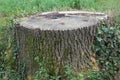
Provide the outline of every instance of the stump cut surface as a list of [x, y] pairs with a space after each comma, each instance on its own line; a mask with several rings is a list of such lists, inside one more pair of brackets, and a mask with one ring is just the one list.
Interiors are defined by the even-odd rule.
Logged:
[[87, 27], [95, 25], [99, 22], [99, 20], [107, 18], [107, 17], [108, 16], [103, 13], [93, 12], [73, 11], [66, 11], [62, 12], [47, 12], [36, 15], [29, 17], [28, 17], [23, 21], [20, 22], [20, 25], [30, 29], [35, 29], [37, 28], [43, 30], [71, 30], [80, 28]]

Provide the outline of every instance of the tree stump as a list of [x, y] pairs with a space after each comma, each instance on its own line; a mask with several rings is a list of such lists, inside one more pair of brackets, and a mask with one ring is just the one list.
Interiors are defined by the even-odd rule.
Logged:
[[91, 48], [93, 44], [94, 38], [96, 35], [97, 29], [100, 25], [100, 20], [104, 20], [107, 19], [107, 15], [106, 15], [103, 13], [92, 12], [80, 11], [64, 11], [62, 12], [47, 12], [38, 14], [28, 17], [27, 17], [21, 21], [20, 21], [15, 25], [16, 27], [16, 34], [17, 44], [19, 47], [19, 52], [17, 57], [18, 61], [18, 68], [21, 74], [23, 69], [19, 66], [24, 65], [25, 65], [25, 71], [27, 72], [27, 76], [34, 75], [36, 70], [38, 69], [38, 64], [35, 60], [34, 58], [37, 56], [39, 56], [42, 61], [46, 64], [47, 70], [49, 74], [53, 72], [57, 75], [62, 75], [64, 71], [64, 66], [67, 65], [71, 65], [74, 69], [75, 70], [79, 72], [80, 71], [86, 70], [88, 69], [92, 69], [96, 66], [95, 55], [92, 51]]

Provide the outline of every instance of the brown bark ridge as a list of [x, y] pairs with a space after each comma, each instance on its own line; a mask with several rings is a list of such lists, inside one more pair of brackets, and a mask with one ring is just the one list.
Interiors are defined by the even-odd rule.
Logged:
[[[104, 20], [107, 19], [107, 15], [106, 15], [103, 13], [94, 12], [78, 11], [64, 11], [60, 12], [47, 12], [38, 14], [28, 17], [27, 17], [21, 21], [19, 21], [16, 25], [16, 32], [17, 44], [19, 47], [18, 62], [17, 62], [19, 65], [24, 64], [26, 69], [24, 70], [26, 71], [28, 76], [33, 75], [34, 75], [34, 72], [38, 69], [38, 65], [36, 61], [33, 59], [37, 56], [41, 57], [40, 58], [46, 65], [48, 73], [52, 73], [53, 72], [57, 75], [62, 75], [64, 70], [64, 66], [67, 65], [71, 65], [77, 72], [82, 71], [88, 69], [92, 69], [96, 66], [95, 55], [92, 51], [91, 48], [93, 44], [94, 38], [96, 35], [97, 30], [100, 25], [100, 20]], [[19, 71], [23, 70], [20, 68], [19, 68], [20, 69]]]

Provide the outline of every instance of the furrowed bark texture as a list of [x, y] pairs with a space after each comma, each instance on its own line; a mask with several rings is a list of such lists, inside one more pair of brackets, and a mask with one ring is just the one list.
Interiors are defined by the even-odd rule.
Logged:
[[59, 70], [64, 66], [69, 64], [73, 66], [75, 69], [80, 70], [91, 68], [93, 67], [94, 63], [92, 60], [94, 58], [94, 54], [92, 53], [91, 48], [93, 44], [94, 37], [96, 34], [96, 32], [98, 25], [93, 25], [95, 26], [86, 27], [79, 29], [73, 30], [59, 31], [50, 31], [48, 30], [44, 31], [37, 29], [33, 30], [27, 29], [23, 27], [19, 26], [16, 26], [17, 30], [17, 35], [19, 42], [18, 40], [19, 46], [19, 50], [20, 52], [19, 59], [22, 59], [28, 65], [26, 65], [29, 71], [30, 74], [32, 69], [33, 71], [37, 65], [34, 65], [34, 60], [35, 56], [40, 56], [40, 58], [46, 62], [48, 66], [48, 69], [52, 70], [52, 68], [56, 69], [59, 68]]
[[[17, 43], [19, 47], [18, 61], [18, 65], [23, 64], [25, 64], [25, 70], [27, 73], [27, 75], [34, 75], [34, 73], [38, 68], [38, 63], [33, 59], [37, 56], [39, 56], [41, 60], [42, 62], [43, 60], [46, 65], [48, 73], [52, 73], [53, 72], [54, 74], [61, 75], [64, 73], [64, 66], [67, 65], [72, 65], [73, 68], [77, 71], [82, 71], [88, 69], [92, 69], [96, 66], [95, 55], [92, 51], [91, 48], [93, 44], [94, 38], [96, 35], [97, 29], [100, 25], [100, 23], [94, 25], [70, 30], [49, 30], [33, 29], [27, 28], [18, 24], [16, 24], [16, 29], [17, 37], [16, 35], [17, 41]], [[21, 71], [21, 68], [18, 69]], [[21, 73], [22, 75], [22, 72]]]

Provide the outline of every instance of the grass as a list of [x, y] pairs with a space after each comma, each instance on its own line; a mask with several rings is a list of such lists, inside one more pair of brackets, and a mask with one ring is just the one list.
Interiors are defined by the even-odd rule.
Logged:
[[115, 0], [68, 0], [70, 1], [66, 0], [43, 0], [45, 1], [41, 0], [18, 0], [20, 1], [16, 0], [0, 0], [0, 25], [4, 25], [8, 22], [7, 21], [14, 18], [23, 17], [27, 15], [29, 15], [34, 14], [38, 12], [49, 11], [67, 10], [76, 9], [80, 10], [84, 10], [95, 11], [106, 12], [110, 14], [112, 10], [114, 10], [118, 11], [120, 7], [120, 1], [118, 0], [113, 1]]

